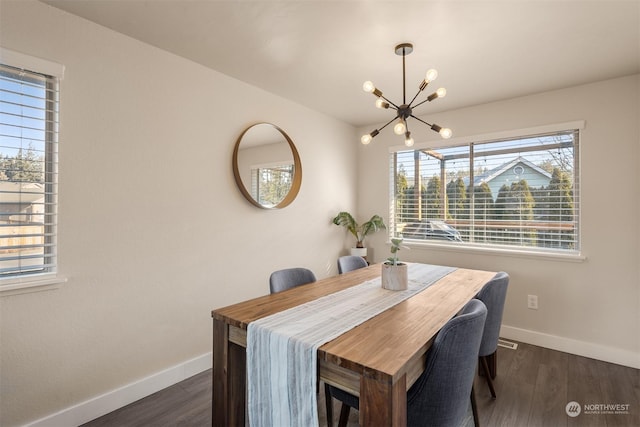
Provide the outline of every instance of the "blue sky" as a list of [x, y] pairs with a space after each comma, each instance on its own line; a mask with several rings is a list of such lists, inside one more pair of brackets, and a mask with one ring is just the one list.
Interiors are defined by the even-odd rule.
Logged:
[[31, 80], [18, 81], [5, 71], [0, 69], [0, 153], [14, 157], [21, 148], [26, 149], [31, 148], [44, 154], [46, 121], [45, 122], [46, 90], [43, 82]]

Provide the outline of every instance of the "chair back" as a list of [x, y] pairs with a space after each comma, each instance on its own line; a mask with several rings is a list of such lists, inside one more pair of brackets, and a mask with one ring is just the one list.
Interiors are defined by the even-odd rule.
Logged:
[[407, 426], [427, 425], [434, 427], [460, 426], [468, 412], [472, 387], [474, 380], [479, 348], [487, 312], [485, 305], [476, 298], [467, 303], [460, 314], [447, 322], [437, 335], [427, 355], [426, 369], [407, 392]]
[[316, 278], [314, 274], [311, 270], [304, 268], [290, 268], [276, 271], [271, 274], [269, 282], [270, 286], [270, 293], [276, 293], [304, 284], [315, 282]]
[[509, 282], [509, 275], [505, 272], [498, 272], [481, 290], [476, 297], [484, 303], [487, 308], [488, 312], [479, 352], [479, 356], [487, 356], [494, 353], [497, 349], [498, 340], [501, 326], [508, 284]]
[[339, 257], [337, 262], [338, 266], [338, 270], [339, 274], [341, 274], [358, 269], [363, 268], [368, 266], [367, 261], [363, 257], [355, 255], [345, 256]]

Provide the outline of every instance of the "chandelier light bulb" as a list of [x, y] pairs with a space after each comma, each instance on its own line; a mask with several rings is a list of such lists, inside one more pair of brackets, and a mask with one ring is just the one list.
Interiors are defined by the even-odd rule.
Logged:
[[401, 135], [405, 133], [406, 132], [406, 128], [405, 124], [403, 120], [400, 120], [394, 127], [394, 133], [398, 135]]
[[376, 107], [382, 109], [388, 109], [389, 107], [389, 103], [388, 103], [381, 98], [378, 98], [375, 103]]
[[446, 89], [444, 88], [439, 88], [437, 91], [428, 96], [427, 100], [430, 102], [434, 100], [434, 99], [441, 98], [445, 96], [446, 96]]
[[425, 81], [429, 82], [433, 81], [437, 78], [438, 74], [437, 70], [433, 69], [429, 69], [426, 73]]
[[414, 140], [411, 136], [410, 132], [408, 130], [405, 134], [405, 145], [408, 147], [410, 147], [414, 145]]
[[379, 134], [379, 130], [378, 129], [374, 129], [371, 133], [363, 135], [361, 138], [361, 143], [365, 145], [369, 144], [373, 138]]
[[452, 134], [452, 133], [451, 129], [447, 128], [442, 128], [439, 132], [442, 138], [447, 139], [451, 138]]
[[365, 81], [363, 84], [363, 89], [364, 91], [369, 93], [373, 93], [375, 89], [375, 85], [370, 81]]

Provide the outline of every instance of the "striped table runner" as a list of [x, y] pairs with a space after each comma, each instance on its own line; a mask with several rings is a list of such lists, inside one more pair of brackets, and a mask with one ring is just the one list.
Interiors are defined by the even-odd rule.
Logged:
[[317, 348], [380, 313], [420, 292], [456, 269], [452, 267], [418, 264], [408, 264], [409, 288], [404, 291], [392, 291], [381, 288], [380, 278], [370, 280], [358, 285], [250, 323], [247, 330], [247, 371], [249, 424], [253, 427], [264, 426], [318, 426], [316, 390], [317, 374]]

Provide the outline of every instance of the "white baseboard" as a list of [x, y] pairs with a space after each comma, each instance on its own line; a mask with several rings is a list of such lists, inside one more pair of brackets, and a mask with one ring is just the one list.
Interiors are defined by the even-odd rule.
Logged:
[[78, 426], [136, 401], [208, 369], [212, 367], [212, 353], [209, 352], [124, 386], [78, 404], [30, 423], [26, 425], [30, 427]]
[[608, 362], [638, 369], [640, 369], [640, 353], [635, 353], [630, 351], [577, 340], [514, 327], [503, 325], [501, 328], [501, 337], [555, 350]]
[[[208, 369], [212, 367], [212, 353], [207, 353], [96, 397], [30, 423], [28, 427], [77, 426], [99, 417], [136, 401]], [[501, 337], [556, 350], [617, 364], [640, 369], [640, 354], [629, 351], [519, 328], [503, 325], [501, 329]]]

